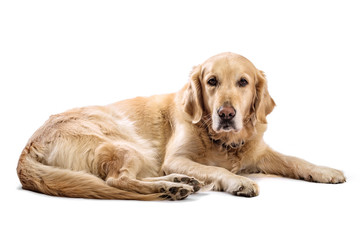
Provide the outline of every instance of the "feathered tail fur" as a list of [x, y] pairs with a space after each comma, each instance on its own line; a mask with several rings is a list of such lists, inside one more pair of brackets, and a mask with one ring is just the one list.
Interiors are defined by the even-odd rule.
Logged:
[[29, 190], [39, 192], [50, 195], [78, 198], [110, 199], [139, 200], [163, 200], [158, 196], [162, 195], [157, 193], [153, 194], [142, 194], [123, 190], [112, 187], [106, 184], [104, 180], [93, 175], [85, 172], [74, 171], [45, 165], [40, 162], [29, 153], [29, 148], [25, 148], [20, 157], [17, 168], [17, 173], [23, 188]]

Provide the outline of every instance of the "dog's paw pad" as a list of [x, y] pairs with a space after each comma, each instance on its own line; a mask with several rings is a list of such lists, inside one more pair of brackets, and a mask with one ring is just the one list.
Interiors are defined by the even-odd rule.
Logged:
[[180, 200], [184, 199], [194, 192], [191, 186], [184, 185], [182, 186], [173, 186], [166, 188], [163, 187], [159, 189], [159, 192], [164, 194], [159, 197], [166, 199], [175, 200]]
[[180, 187], [171, 187], [170, 189], [169, 187], [169, 192], [174, 195], [178, 192], [179, 188]]
[[183, 197], [188, 195], [189, 191], [186, 189], [181, 189], [180, 192], [180, 196], [182, 196]]
[[195, 192], [199, 191], [203, 185], [199, 181], [194, 178], [190, 177], [175, 177], [173, 181], [178, 183], [182, 183], [187, 184], [193, 187], [194, 191]]
[[161, 195], [160, 198], [168, 199], [173, 200], [171, 196], [169, 195], [168, 195], [164, 194], [166, 195]]

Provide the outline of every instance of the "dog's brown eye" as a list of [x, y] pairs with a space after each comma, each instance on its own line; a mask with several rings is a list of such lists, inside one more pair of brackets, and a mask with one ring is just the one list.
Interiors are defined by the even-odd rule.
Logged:
[[248, 81], [246, 79], [242, 78], [241, 78], [238, 83], [239, 86], [241, 87], [245, 87], [248, 83]]
[[207, 83], [211, 86], [216, 86], [218, 82], [216, 79], [217, 78], [212, 77], [214, 78], [210, 78]]

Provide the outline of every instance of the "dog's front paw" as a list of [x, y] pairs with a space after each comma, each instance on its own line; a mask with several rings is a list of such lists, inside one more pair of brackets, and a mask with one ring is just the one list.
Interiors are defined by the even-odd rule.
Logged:
[[310, 171], [309, 175], [305, 176], [305, 180], [317, 182], [322, 183], [331, 183], [335, 184], [338, 183], [342, 183], [346, 181], [346, 179], [342, 171], [334, 169], [327, 167], [318, 166]]
[[252, 180], [245, 177], [239, 176], [237, 176], [231, 179], [227, 179], [225, 182], [223, 190], [232, 194], [236, 196], [251, 197], [253, 197], [259, 195], [259, 188], [257, 184]]

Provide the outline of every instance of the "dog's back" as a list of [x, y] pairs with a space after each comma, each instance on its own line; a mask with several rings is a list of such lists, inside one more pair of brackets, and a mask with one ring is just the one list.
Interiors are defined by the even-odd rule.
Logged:
[[[169, 112], [174, 94], [155, 96], [147, 98], [137, 98], [123, 101], [102, 107], [98, 106], [73, 109], [64, 113], [51, 116], [45, 124], [35, 132], [24, 149], [20, 157], [17, 170], [23, 188], [57, 196], [92, 198], [138, 199], [145, 200], [157, 199], [160, 194], [141, 194], [117, 189], [106, 184], [108, 169], [104, 169], [107, 161], [104, 150], [114, 145], [123, 145], [141, 154], [141, 167], [136, 176], [140, 178], [161, 176], [160, 169], [164, 155], [166, 143], [171, 134], [171, 125], [169, 121]], [[113, 153], [108, 153], [112, 159]]]

